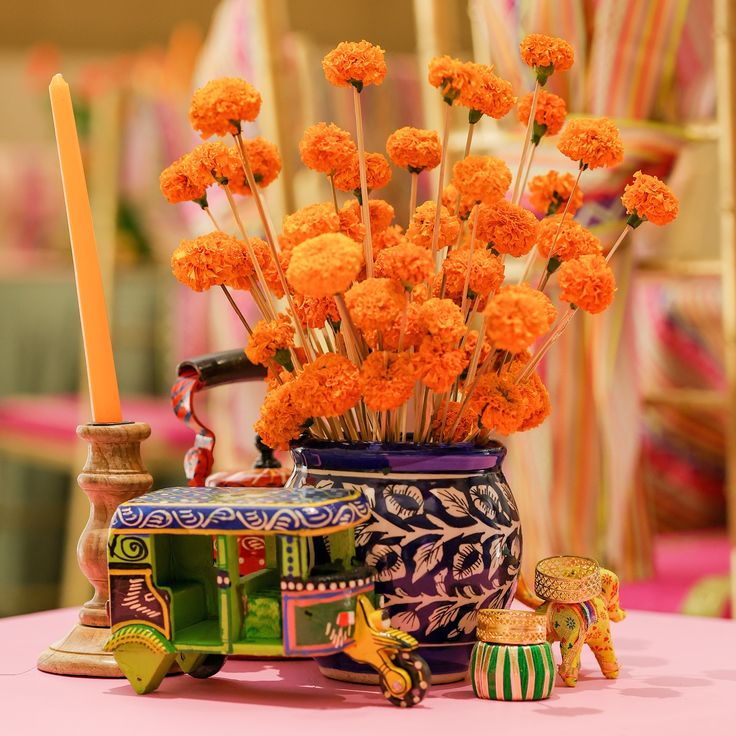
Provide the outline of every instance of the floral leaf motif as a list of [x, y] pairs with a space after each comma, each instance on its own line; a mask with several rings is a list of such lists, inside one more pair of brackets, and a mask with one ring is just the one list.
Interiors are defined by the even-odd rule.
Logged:
[[420, 490], [415, 486], [399, 484], [390, 484], [384, 489], [383, 493], [388, 511], [404, 519], [423, 513], [424, 507], [422, 494]]
[[499, 505], [499, 497], [497, 491], [489, 484], [475, 485], [470, 488], [470, 495], [477, 509], [483, 514], [491, 519], [495, 518]]
[[366, 498], [371, 509], [375, 509], [375, 488], [366, 484], [345, 483], [343, 487], [349, 490], [361, 491]]
[[394, 615], [391, 619], [392, 626], [406, 632], [411, 632], [416, 631], [421, 627], [420, 619], [414, 611], [409, 610]]
[[435, 584], [435, 588], [438, 594], [443, 597], [447, 597], [448, 593], [444, 580], [445, 573], [443, 572], [434, 577]]
[[401, 557], [401, 550], [399, 546], [375, 545], [366, 556], [366, 565], [375, 569], [377, 579], [381, 581], [387, 581], [401, 579], [406, 575], [406, 569], [403, 561]]
[[355, 534], [355, 543], [357, 547], [364, 547], [369, 544], [373, 533], [372, 525], [366, 524], [357, 528]]
[[460, 611], [460, 607], [455, 603], [446, 603], [438, 606], [428, 617], [428, 624], [425, 630], [425, 636], [431, 633], [436, 629], [447, 626], [453, 622], [457, 617]]
[[445, 511], [452, 516], [458, 518], [464, 518], [470, 516], [470, 509], [467, 497], [460, 491], [453, 487], [447, 487], [445, 488], [435, 488], [431, 491], [440, 501]]
[[467, 634], [473, 633], [476, 628], [477, 622], [477, 610], [471, 610], [462, 617], [458, 623], [458, 630], [461, 630]]
[[320, 489], [331, 489], [334, 485], [334, 481], [329, 479], [324, 479], [319, 481], [315, 484], [315, 488]]
[[422, 544], [417, 550], [414, 556], [415, 568], [412, 578], [413, 583], [430, 572], [435, 569], [442, 559], [444, 550], [443, 541], [443, 537], [439, 537], [438, 539]]
[[464, 579], [478, 573], [482, 570], [483, 564], [481, 552], [476, 545], [465, 543], [460, 545], [452, 563], [453, 574], [456, 579]]

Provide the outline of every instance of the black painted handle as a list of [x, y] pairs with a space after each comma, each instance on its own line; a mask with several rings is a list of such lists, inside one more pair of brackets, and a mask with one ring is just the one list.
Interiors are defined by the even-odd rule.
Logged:
[[254, 364], [250, 362], [242, 349], [234, 349], [200, 356], [181, 362], [177, 368], [178, 376], [196, 374], [202, 387], [210, 387], [243, 381], [255, 380], [265, 378], [266, 370], [263, 366]]

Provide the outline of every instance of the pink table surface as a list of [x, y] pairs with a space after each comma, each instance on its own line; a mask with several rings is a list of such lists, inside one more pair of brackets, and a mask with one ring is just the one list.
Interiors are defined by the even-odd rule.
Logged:
[[155, 734], [300, 734], [336, 734], [392, 736], [403, 729], [421, 736], [475, 734], [499, 736], [527, 734], [596, 734], [671, 736], [717, 736], [736, 733], [736, 622], [656, 613], [633, 612], [614, 628], [614, 641], [624, 670], [617, 681], [605, 681], [586, 652], [580, 681], [576, 690], [557, 685], [550, 700], [525, 703], [492, 702], [475, 699], [468, 683], [433, 687], [423, 703], [408, 711], [389, 706], [375, 689], [324, 680], [313, 661], [229, 661], [219, 675], [205, 681], [179, 676], [166, 678], [156, 693], [138, 697], [124, 680], [88, 679], [55, 676], [38, 672], [34, 666], [37, 655], [49, 642], [66, 633], [76, 615], [68, 609], [0, 620], [0, 735], [5, 736], [56, 736], [98, 733], [102, 736], [149, 736]]

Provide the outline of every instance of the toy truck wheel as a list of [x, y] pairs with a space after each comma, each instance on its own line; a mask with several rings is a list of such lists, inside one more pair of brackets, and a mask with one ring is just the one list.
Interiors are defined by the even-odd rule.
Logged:
[[[422, 657], [411, 652], [402, 651], [396, 654], [393, 662], [395, 668], [404, 671], [408, 676], [411, 683], [411, 687], [400, 694], [395, 693], [391, 687], [391, 683], [387, 677], [381, 676], [380, 684], [385, 698], [393, 705], [404, 708], [416, 705], [424, 699], [429, 689], [431, 675], [429, 667]], [[389, 678], [391, 673], [387, 673]]]
[[192, 677], [199, 679], [206, 679], [218, 673], [222, 668], [226, 659], [225, 655], [211, 654], [207, 654], [203, 660], [190, 670], [187, 674]]

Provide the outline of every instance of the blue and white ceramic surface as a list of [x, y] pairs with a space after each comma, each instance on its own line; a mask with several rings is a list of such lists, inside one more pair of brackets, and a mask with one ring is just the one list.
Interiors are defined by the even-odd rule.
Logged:
[[[428, 661], [435, 682], [450, 682], [465, 677], [475, 636], [477, 610], [511, 605], [520, 568], [522, 537], [517, 507], [500, 466], [507, 450], [497, 442], [481, 448], [467, 444], [431, 445], [364, 443], [342, 443], [309, 441], [292, 450], [295, 466], [290, 483], [323, 487], [339, 486], [359, 488], [368, 499], [372, 517], [355, 529], [357, 555], [376, 571], [376, 589], [395, 627], [411, 633], [420, 643], [420, 654]], [[364, 680], [347, 658], [320, 662], [324, 673], [341, 679]]]

